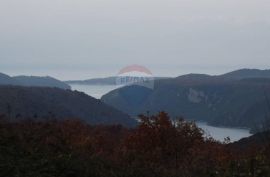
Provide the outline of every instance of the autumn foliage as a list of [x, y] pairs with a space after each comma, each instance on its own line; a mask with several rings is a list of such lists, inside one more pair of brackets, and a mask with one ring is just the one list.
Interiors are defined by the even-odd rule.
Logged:
[[222, 142], [217, 142], [210, 138], [205, 136], [203, 131], [192, 122], [188, 122], [181, 119], [172, 122], [166, 113], [162, 112], [153, 116], [141, 115], [139, 127], [132, 129], [128, 129], [118, 125], [112, 126], [92, 126], [77, 120], [70, 120], [58, 121], [54, 120], [46, 121], [40, 121], [26, 120], [18, 122], [10, 122], [5, 117], [1, 118], [0, 127], [0, 176], [11, 177], [15, 176], [22, 177], [104, 177], [185, 177], [209, 177], [258, 176], [266, 177], [270, 175], [269, 158], [269, 152], [267, 146], [240, 147]]

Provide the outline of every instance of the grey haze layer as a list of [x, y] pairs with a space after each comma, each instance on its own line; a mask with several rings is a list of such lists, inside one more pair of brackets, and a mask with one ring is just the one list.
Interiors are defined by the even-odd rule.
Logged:
[[242, 67], [253, 68], [269, 68], [270, 44], [270, 2], [266, 0], [221, 0], [217, 1], [211, 0], [124, 0], [93, 0], [89, 1], [83, 0], [48, 0], [44, 1], [30, 0], [0, 0], [0, 70], [11, 75], [49, 75], [63, 80], [74, 79], [80, 79], [92, 77], [102, 77], [115, 74], [123, 67], [133, 64], [138, 64], [146, 66], [157, 76], [175, 76], [189, 72], [198, 73], [216, 74]]

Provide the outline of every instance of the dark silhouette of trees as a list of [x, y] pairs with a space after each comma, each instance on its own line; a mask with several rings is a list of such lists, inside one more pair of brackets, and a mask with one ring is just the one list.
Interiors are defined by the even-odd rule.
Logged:
[[130, 130], [119, 125], [107, 126], [100, 125], [92, 126], [78, 120], [67, 119], [62, 121], [50, 119], [45, 121], [26, 119], [14, 122], [9, 120], [3, 116], [0, 117], [0, 176], [41, 177], [49, 177], [53, 176], [62, 177], [76, 176], [81, 177], [147, 177], [151, 176], [162, 177], [228, 177], [239, 176], [266, 177], [270, 175], [269, 146], [269, 142], [265, 142], [262, 146], [258, 143], [246, 146], [244, 142], [234, 143], [221, 143], [204, 136], [204, 132], [193, 122], [188, 122], [181, 119], [172, 122], [166, 113], [160, 112], [159, 114], [151, 116], [141, 115], [139, 126]]

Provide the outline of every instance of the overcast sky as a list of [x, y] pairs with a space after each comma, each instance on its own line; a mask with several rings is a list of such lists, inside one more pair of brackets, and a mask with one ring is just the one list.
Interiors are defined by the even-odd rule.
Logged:
[[145, 66], [151, 70], [154, 75], [175, 76], [186, 73], [203, 73], [216, 74], [240, 68], [251, 68], [270, 69], [270, 0], [265, 0], [0, 0], [0, 71], [12, 75], [22, 74], [31, 75], [50, 75], [62, 79], [80, 79], [104, 76], [115, 75], [122, 67], [132, 64], [137, 64]]

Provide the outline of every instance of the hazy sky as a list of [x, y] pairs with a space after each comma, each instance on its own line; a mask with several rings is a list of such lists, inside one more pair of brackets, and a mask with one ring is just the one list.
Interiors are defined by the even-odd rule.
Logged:
[[114, 75], [124, 66], [132, 64], [138, 64], [146, 66], [156, 75], [176, 76], [181, 74], [194, 72], [216, 74], [244, 67], [265, 69], [270, 67], [270, 0], [265, 0], [0, 0], [0, 71], [12, 75], [22, 74], [33, 75], [51, 75], [60, 79], [78, 79]]

